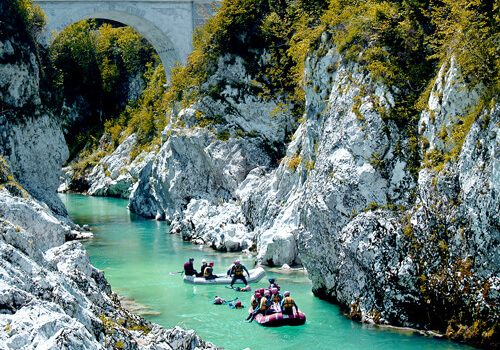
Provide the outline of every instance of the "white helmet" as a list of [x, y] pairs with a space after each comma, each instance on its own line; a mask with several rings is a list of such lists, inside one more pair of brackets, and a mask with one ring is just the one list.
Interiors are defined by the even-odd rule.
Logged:
[[201, 263], [202, 262], [203, 263], [207, 263], [207, 260], [206, 259], [202, 259]]

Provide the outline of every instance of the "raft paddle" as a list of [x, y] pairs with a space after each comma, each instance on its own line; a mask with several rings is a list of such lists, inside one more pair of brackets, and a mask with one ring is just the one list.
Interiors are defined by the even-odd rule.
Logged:
[[175, 275], [183, 273], [185, 271], [181, 271], [177, 272], [169, 272], [170, 275]]

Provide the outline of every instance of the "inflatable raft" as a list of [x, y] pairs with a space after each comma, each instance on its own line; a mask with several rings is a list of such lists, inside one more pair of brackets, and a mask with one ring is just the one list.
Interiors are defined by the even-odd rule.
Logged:
[[[281, 312], [275, 313], [268, 315], [257, 314], [253, 320], [263, 326], [270, 327], [276, 327], [288, 325], [293, 326], [303, 325], [306, 321], [306, 315], [302, 312], [299, 309], [295, 314], [291, 315], [284, 314]], [[250, 312], [254, 311], [251, 308]]]
[[[232, 278], [223, 274], [214, 274], [217, 275], [224, 275], [212, 280], [207, 280], [203, 277], [188, 276], [184, 276], [184, 282], [192, 284], [206, 284], [210, 285], [215, 284], [230, 284], [232, 279]], [[261, 280], [265, 275], [265, 271], [262, 267], [258, 267], [254, 269], [250, 270], [249, 269], [250, 277], [245, 276], [248, 283], [257, 282]], [[234, 284], [243, 284], [243, 281], [238, 279]]]

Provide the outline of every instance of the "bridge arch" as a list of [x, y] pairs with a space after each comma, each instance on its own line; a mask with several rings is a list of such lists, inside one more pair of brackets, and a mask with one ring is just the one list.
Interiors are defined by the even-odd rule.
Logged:
[[[76, 16], [71, 20], [64, 21], [61, 25], [62, 26], [61, 30], [74, 23], [88, 19], [102, 19], [115, 21], [131, 27], [144, 37], [153, 47], [158, 54], [168, 76], [171, 69], [175, 64], [182, 61], [173, 43], [169, 37], [150, 22], [142, 18], [125, 13], [116, 11], [107, 11], [105, 12], [97, 12], [81, 16]], [[55, 35], [54, 31], [51, 35]]]

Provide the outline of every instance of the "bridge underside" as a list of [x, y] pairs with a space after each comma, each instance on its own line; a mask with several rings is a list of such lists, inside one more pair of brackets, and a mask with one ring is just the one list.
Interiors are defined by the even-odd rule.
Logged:
[[111, 20], [122, 23], [133, 28], [150, 42], [158, 53], [168, 76], [170, 75], [170, 69], [177, 63], [185, 63], [187, 57], [192, 50], [192, 36], [194, 27], [204, 22], [211, 13], [210, 6], [211, 1], [199, 0], [195, 1], [175, 0], [122, 1], [118, 0], [98, 1], [72, 0], [34, 0], [40, 5], [47, 15], [47, 28], [43, 40], [48, 44], [66, 27], [81, 20], [94, 18]]

